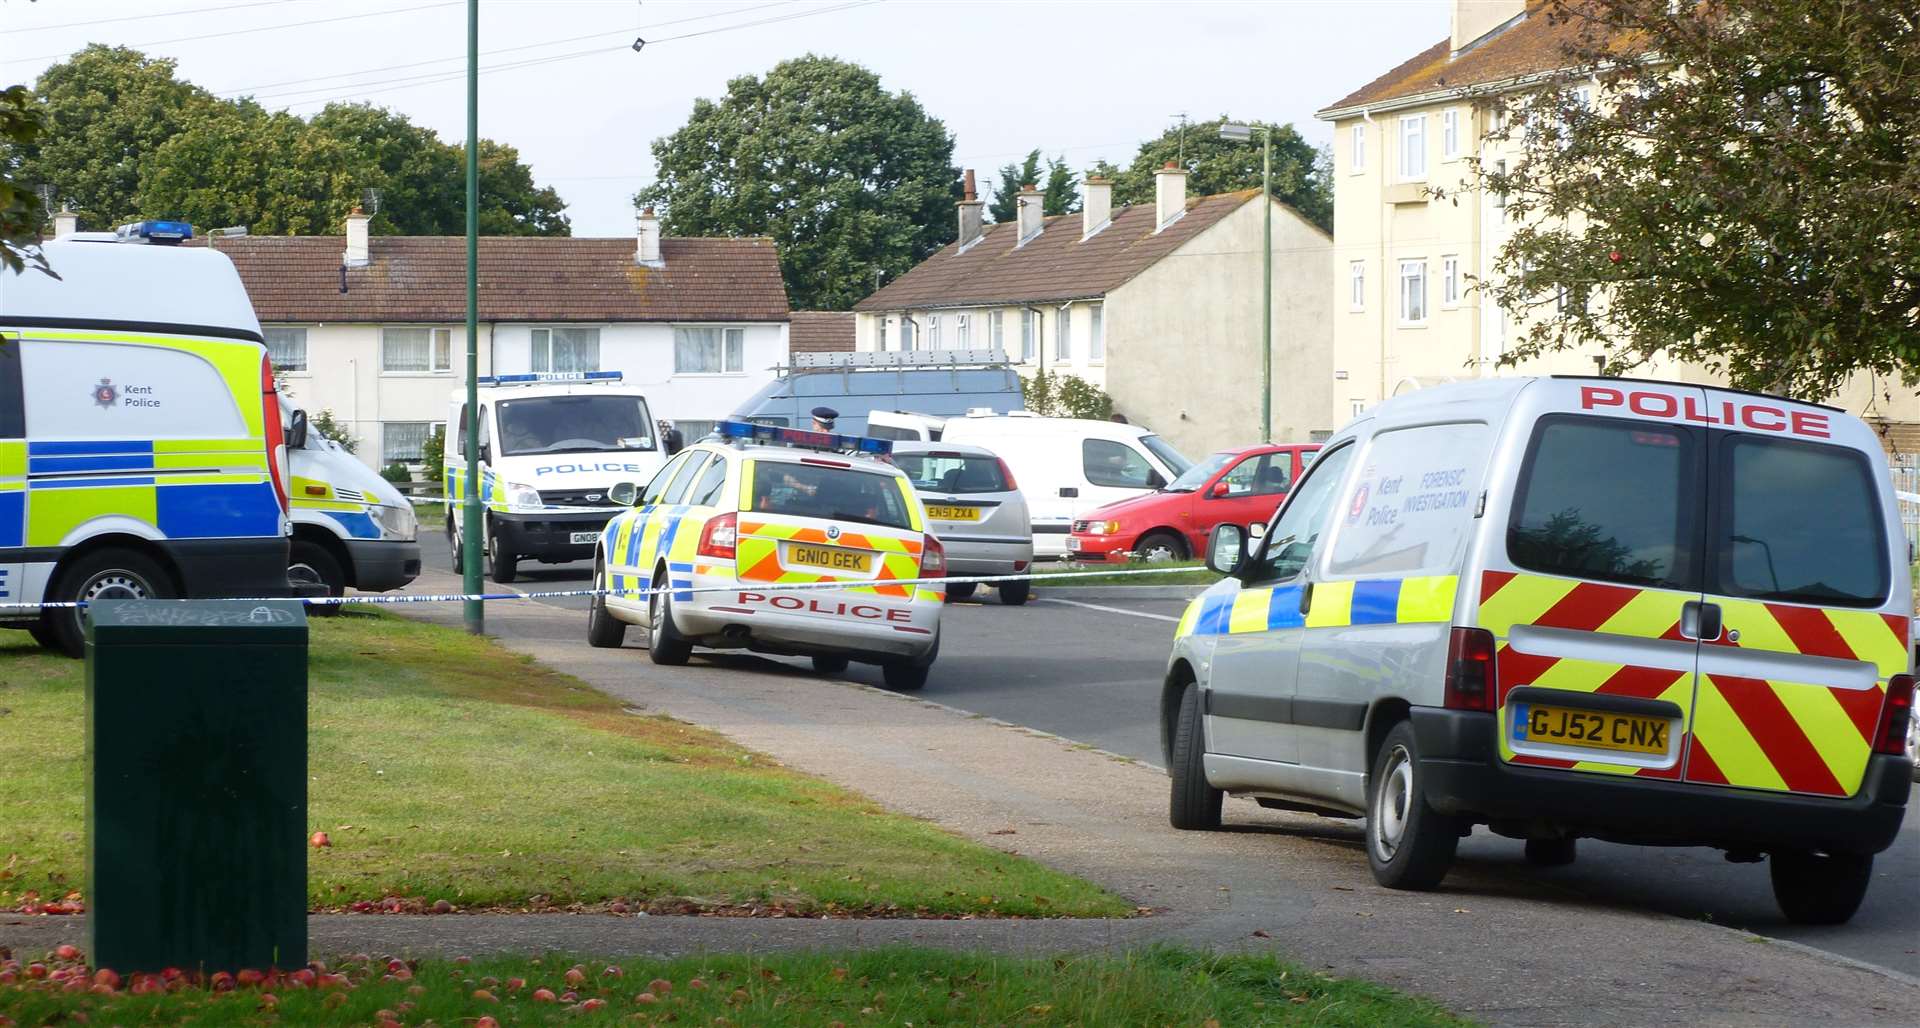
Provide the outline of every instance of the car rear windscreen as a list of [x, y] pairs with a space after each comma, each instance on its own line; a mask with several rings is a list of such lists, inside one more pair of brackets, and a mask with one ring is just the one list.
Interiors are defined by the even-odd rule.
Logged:
[[1797, 603], [1876, 606], [1886, 597], [1889, 583], [1888, 544], [1879, 495], [1865, 455], [1836, 446], [1744, 435], [1728, 435], [1716, 456], [1716, 580], [1707, 591], [1728, 595]]
[[1642, 423], [1560, 416], [1541, 418], [1521, 475], [1507, 538], [1510, 559], [1521, 568], [1551, 574], [1666, 588], [1697, 588], [1698, 438], [1690, 431]]
[[894, 462], [909, 478], [917, 490], [953, 494], [1007, 492], [1009, 488], [1001, 463], [992, 457], [938, 451], [923, 453], [895, 453]]
[[911, 519], [904, 493], [893, 476], [824, 464], [760, 460], [754, 462], [752, 487], [746, 508], [754, 512], [867, 523], [902, 529], [911, 529]]

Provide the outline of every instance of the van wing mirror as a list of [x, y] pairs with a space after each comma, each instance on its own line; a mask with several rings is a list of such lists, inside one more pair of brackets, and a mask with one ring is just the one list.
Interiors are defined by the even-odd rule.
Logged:
[[623, 481], [612, 486], [608, 493], [609, 501], [616, 505], [626, 507], [633, 506], [638, 496], [638, 485], [630, 481]]
[[289, 449], [304, 449], [309, 428], [308, 415], [303, 409], [294, 409], [291, 414], [285, 442]]
[[1223, 523], [1216, 526], [1209, 535], [1205, 565], [1211, 570], [1224, 575], [1233, 575], [1245, 560], [1247, 536], [1244, 529], [1237, 524]]

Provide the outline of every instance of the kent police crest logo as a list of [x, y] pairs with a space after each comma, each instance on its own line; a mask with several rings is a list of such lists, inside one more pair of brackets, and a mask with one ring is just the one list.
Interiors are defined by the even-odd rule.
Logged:
[[110, 379], [103, 377], [97, 386], [92, 389], [92, 396], [95, 404], [104, 409], [111, 408], [118, 402], [118, 389], [111, 383]]

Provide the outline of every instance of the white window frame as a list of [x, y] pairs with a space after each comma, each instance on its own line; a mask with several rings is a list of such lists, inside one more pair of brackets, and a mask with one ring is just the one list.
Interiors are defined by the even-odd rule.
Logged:
[[1072, 362], [1072, 353], [1071, 304], [1059, 306], [1056, 321], [1056, 328], [1053, 359], [1058, 363]]
[[558, 324], [533, 326], [529, 332], [529, 370], [535, 373], [550, 373], [554, 371], [553, 360], [553, 335], [555, 331], [591, 331], [593, 335], [593, 351], [592, 368], [575, 367], [567, 370], [574, 372], [599, 371], [602, 367], [600, 358], [601, 342], [600, 338], [601, 326], [590, 326]]
[[410, 457], [396, 457], [390, 454], [390, 442], [394, 429], [404, 426], [410, 429], [416, 428], [422, 433], [420, 438], [422, 447], [431, 439], [433, 423], [425, 421], [392, 421], [380, 423], [381, 434], [380, 449], [381, 457], [380, 464], [382, 468], [395, 463], [416, 464], [421, 462], [421, 457], [417, 454]]
[[[264, 339], [275, 373], [293, 376], [307, 376], [310, 372], [310, 359], [308, 335], [308, 326], [290, 325], [275, 325], [262, 327]], [[273, 353], [276, 335], [281, 335], [286, 339], [296, 341], [299, 355], [297, 368], [276, 358]]]
[[991, 346], [1004, 352], [1004, 310], [994, 310], [989, 314], [990, 336]]
[[1408, 258], [1400, 260], [1400, 285], [1399, 322], [1402, 327], [1423, 326], [1427, 321], [1426, 272], [1426, 262], [1424, 258]]
[[1442, 289], [1441, 308], [1450, 309], [1457, 307], [1460, 302], [1460, 260], [1458, 255], [1445, 255], [1441, 258], [1442, 266]]
[[903, 312], [900, 318], [898, 337], [898, 347], [901, 352], [908, 352], [914, 350], [917, 340], [917, 326], [909, 312]]
[[[424, 376], [449, 374], [451, 369], [451, 329], [420, 325], [382, 325], [380, 332], [381, 356], [381, 374], [395, 376]], [[423, 331], [428, 332], [428, 367], [424, 369], [395, 369], [390, 366], [388, 351], [388, 332]]]
[[1459, 108], [1447, 108], [1441, 114], [1442, 130], [1442, 159], [1446, 161], [1457, 160], [1462, 154]]
[[972, 345], [972, 333], [971, 314], [963, 312], [956, 315], [956, 348], [963, 350], [970, 349]]
[[1427, 146], [1425, 140], [1426, 114], [1402, 115], [1398, 120], [1399, 130], [1399, 157], [1398, 174], [1401, 181], [1423, 181], [1427, 175]]
[[888, 320], [885, 315], [876, 314], [873, 318], [874, 351], [886, 351], [887, 324]]
[[[674, 377], [704, 378], [737, 377], [744, 375], [745, 347], [745, 327], [720, 323], [675, 323], [672, 327], [675, 333], [673, 344]], [[705, 330], [709, 329], [720, 331], [721, 371], [684, 371], [680, 369], [679, 348], [679, 331], [684, 330]]]
[[1039, 329], [1038, 318], [1034, 309], [1022, 307], [1021, 312], [1021, 363], [1032, 363], [1039, 354]]
[[1090, 326], [1088, 352], [1088, 363], [1093, 364], [1103, 364], [1105, 355], [1104, 326], [1104, 303], [1093, 303], [1088, 306], [1090, 317]]
[[1365, 310], [1366, 283], [1365, 261], [1357, 260], [1349, 262], [1350, 303], [1348, 308], [1352, 312], [1361, 312]]
[[942, 332], [944, 317], [937, 313], [929, 316], [928, 350], [939, 350], [943, 348]]
[[1362, 174], [1366, 169], [1366, 125], [1362, 122], [1353, 125], [1351, 131], [1351, 141], [1350, 174]]

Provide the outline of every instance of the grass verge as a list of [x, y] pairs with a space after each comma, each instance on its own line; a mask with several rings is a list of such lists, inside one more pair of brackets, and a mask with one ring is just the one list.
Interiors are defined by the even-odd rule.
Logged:
[[[1118, 916], [1132, 912], [1131, 904], [1087, 882], [951, 835], [928, 823], [890, 813], [858, 795], [790, 770], [693, 725], [628, 712], [613, 698], [482, 639], [451, 630], [373, 613], [351, 611], [311, 622], [309, 829], [329, 832], [332, 847], [309, 851], [309, 899], [314, 908], [419, 909], [443, 900], [457, 908], [533, 909], [619, 903], [650, 910], [900, 915]], [[81, 663], [43, 654], [19, 632], [0, 635], [0, 764], [9, 779], [0, 794], [0, 911], [84, 889], [83, 692]]]
[[[1033, 566], [1036, 587], [1049, 589], [1094, 586], [1110, 586], [1211, 585], [1223, 577], [1207, 569], [1202, 562], [1163, 562], [1131, 562], [1124, 564], [1083, 564], [1070, 562], [1044, 563], [1036, 562]], [[1126, 571], [1151, 569], [1161, 573], [1146, 575], [1093, 575], [1049, 581], [1047, 576], [1070, 572], [1107, 571]]]
[[0, 1012], [24, 1024], [71, 1023], [83, 1012], [91, 1023], [254, 1024], [268, 1018], [288, 1024], [527, 1024], [664, 1023], [719, 1025], [971, 1024], [1408, 1026], [1464, 1024], [1435, 1005], [1373, 984], [1312, 974], [1264, 955], [1205, 955], [1184, 949], [1156, 948], [1125, 955], [1038, 959], [891, 948], [854, 953], [700, 957], [670, 961], [578, 961], [558, 957], [477, 959], [469, 963], [433, 961], [413, 965], [347, 961], [319, 988], [293, 987], [284, 980], [220, 991], [189, 985], [148, 994], [67, 992], [43, 980], [32, 986], [0, 985]]

